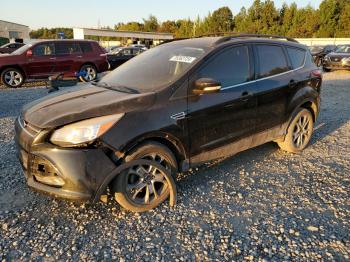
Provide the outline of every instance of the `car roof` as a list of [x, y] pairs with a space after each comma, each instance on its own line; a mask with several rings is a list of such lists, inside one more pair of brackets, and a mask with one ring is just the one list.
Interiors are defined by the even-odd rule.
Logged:
[[93, 40], [77, 39], [30, 39], [32, 40], [28, 41], [28, 45], [29, 44], [46, 43], [49, 42], [97, 42]]
[[165, 44], [169, 45], [186, 46], [207, 49], [212, 49], [224, 45], [236, 43], [259, 43], [282, 44], [305, 49], [309, 48], [305, 45], [301, 44], [294, 40], [281, 38], [275, 38], [256, 36], [233, 36], [232, 38], [228, 37], [205, 37], [193, 38], [181, 40], [176, 40]]

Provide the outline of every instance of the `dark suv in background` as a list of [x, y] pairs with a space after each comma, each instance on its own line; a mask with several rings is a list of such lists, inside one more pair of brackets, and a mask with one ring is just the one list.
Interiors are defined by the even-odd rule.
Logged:
[[324, 57], [328, 54], [335, 50], [338, 47], [335, 45], [328, 45], [324, 46], [311, 46], [309, 47], [315, 63], [318, 67], [321, 67], [323, 63]]
[[98, 73], [108, 70], [108, 63], [104, 49], [96, 41], [80, 40], [48, 40], [26, 45], [7, 55], [0, 55], [0, 71], [2, 83], [9, 87], [19, 87], [23, 84], [25, 80], [36, 79], [47, 79], [49, 76], [62, 73], [66, 76], [75, 76], [78, 71], [86, 71], [85, 81], [91, 81], [96, 79]]
[[79, 200], [98, 199], [108, 186], [116, 201], [125, 208], [139, 213], [156, 207], [169, 196], [169, 185], [162, 170], [150, 165], [135, 165], [124, 172], [115, 174], [114, 170], [124, 163], [139, 159], [146, 159], [156, 162], [173, 175], [208, 161], [226, 157], [273, 140], [284, 150], [295, 153], [302, 151], [308, 144], [313, 132], [313, 127], [319, 112], [322, 77], [321, 72], [314, 63], [309, 49], [292, 39], [283, 41], [271, 36], [241, 36], [197, 38], [171, 42], [151, 49], [137, 56], [105, 76], [98, 82], [84, 88], [79, 87], [33, 102], [25, 107], [16, 121], [16, 139], [20, 159], [29, 187], [59, 197]]
[[349, 70], [350, 68], [350, 45], [341, 45], [333, 52], [330, 53], [325, 56], [323, 63], [323, 67], [324, 71], [328, 72], [332, 70], [343, 70], [341, 69]]

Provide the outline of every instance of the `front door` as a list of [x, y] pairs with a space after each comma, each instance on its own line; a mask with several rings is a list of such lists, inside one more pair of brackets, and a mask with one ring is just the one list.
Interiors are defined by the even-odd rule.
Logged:
[[55, 47], [53, 42], [49, 42], [47, 43], [43, 43], [35, 45], [32, 49], [32, 56], [28, 57], [26, 69], [26, 73], [29, 78], [45, 78], [51, 75], [54, 71], [56, 64]]
[[[239, 146], [249, 147], [249, 136], [255, 132], [256, 103], [257, 102], [255, 94], [256, 86], [253, 80], [253, 62], [251, 49], [248, 45], [230, 46], [215, 54], [190, 77], [189, 85], [188, 104], [188, 119], [190, 142], [191, 161], [192, 165], [235, 153], [233, 149], [228, 146], [234, 142], [245, 141]], [[201, 78], [211, 78], [221, 83], [221, 89], [219, 93], [196, 95], [192, 93], [194, 82]]]

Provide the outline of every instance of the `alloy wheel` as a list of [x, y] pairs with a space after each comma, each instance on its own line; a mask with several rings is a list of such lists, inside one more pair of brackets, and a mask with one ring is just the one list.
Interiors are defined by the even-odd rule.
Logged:
[[95, 79], [96, 79], [97, 73], [94, 67], [90, 66], [88, 66], [83, 69], [86, 71], [86, 76], [85, 74], [84, 78], [86, 81], [91, 81]]
[[6, 72], [4, 76], [4, 81], [10, 86], [11, 86], [15, 87], [19, 85], [23, 82], [23, 78], [22, 74], [17, 71], [13, 70], [9, 70], [11, 71]]
[[301, 148], [305, 146], [307, 144], [311, 137], [312, 131], [312, 123], [311, 125], [312, 120], [309, 115], [301, 115], [295, 125], [293, 132], [292, 139], [293, 143], [296, 148]]
[[137, 165], [139, 166], [134, 166], [129, 169], [127, 175], [126, 193], [127, 193], [129, 199], [136, 204], [141, 205], [150, 205], [154, 201], [156, 201], [160, 198], [165, 194], [168, 194], [168, 188], [169, 186], [166, 179], [166, 174], [162, 171], [156, 167], [151, 165]]

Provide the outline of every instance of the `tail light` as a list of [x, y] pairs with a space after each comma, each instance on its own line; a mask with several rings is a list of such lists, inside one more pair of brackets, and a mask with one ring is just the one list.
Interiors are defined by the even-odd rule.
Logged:
[[311, 73], [312, 78], [313, 77], [322, 78], [322, 71], [319, 69], [315, 69], [317, 70], [313, 70]]

